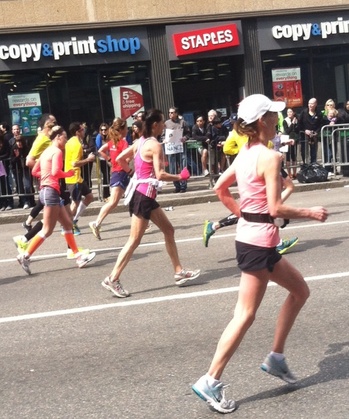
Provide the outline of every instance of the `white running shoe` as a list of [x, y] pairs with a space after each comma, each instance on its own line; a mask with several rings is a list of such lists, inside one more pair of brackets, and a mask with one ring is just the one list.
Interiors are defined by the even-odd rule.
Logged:
[[275, 357], [269, 354], [261, 366], [262, 370], [272, 375], [281, 379], [290, 384], [294, 384], [297, 380], [290, 370], [285, 360], [285, 359], [280, 360], [276, 360]]
[[82, 268], [95, 258], [96, 254], [95, 252], [92, 252], [88, 254], [79, 254], [76, 259], [76, 263], [78, 267], [78, 268]]
[[145, 233], [149, 233], [147, 232], [151, 231], [152, 227], [151, 221], [150, 223], [149, 221], [148, 225], [145, 230]]
[[94, 236], [99, 240], [101, 240], [100, 231], [100, 226], [97, 226], [95, 221], [89, 223], [89, 227], [90, 227]]
[[111, 281], [108, 275], [101, 283], [102, 286], [113, 293], [116, 297], [123, 298], [130, 296], [130, 293], [125, 289], [123, 287], [120, 282], [121, 281]]
[[200, 274], [200, 269], [194, 270], [190, 270], [182, 269], [182, 271], [174, 275], [174, 277], [176, 285], [181, 286], [185, 284], [186, 282], [191, 281], [197, 278]]
[[[76, 257], [72, 250], [73, 249], [68, 248], [67, 251], [67, 259], [70, 260], [75, 259]], [[89, 249], [85, 249], [80, 247], [78, 247], [78, 252], [84, 255], [86, 255], [90, 253], [90, 251]]]
[[215, 386], [210, 386], [207, 381], [207, 376], [202, 376], [192, 387], [192, 389], [200, 398], [208, 403], [210, 409], [217, 412], [225, 414], [233, 412], [237, 408], [236, 404], [234, 400], [225, 400], [225, 389], [229, 385], [224, 385], [219, 380]]
[[18, 262], [21, 266], [24, 271], [29, 275], [31, 275], [30, 264], [30, 259], [25, 257], [24, 254], [21, 254], [17, 255], [17, 260]]

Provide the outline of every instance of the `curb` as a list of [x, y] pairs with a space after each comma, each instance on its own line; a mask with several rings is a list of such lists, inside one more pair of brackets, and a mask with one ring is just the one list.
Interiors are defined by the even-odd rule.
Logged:
[[[203, 181], [201, 177], [188, 182], [188, 191], [185, 193], [174, 194], [172, 184], [168, 184], [164, 187], [163, 191], [158, 194], [157, 200], [162, 208], [197, 204], [204, 203], [217, 202], [218, 198], [212, 189], [208, 189], [207, 182]], [[339, 188], [349, 185], [349, 178], [341, 178], [319, 183], [302, 184], [295, 182], [295, 193], [317, 190]], [[31, 210], [15, 209], [8, 212], [0, 212], [0, 225], [14, 223], [21, 223], [26, 220]], [[97, 215], [104, 203], [97, 200], [89, 205], [83, 214], [90, 216]], [[128, 207], [123, 204], [122, 199], [113, 213], [119, 213], [128, 212]], [[235, 198], [238, 198], [237, 187], [234, 186], [229, 189]], [[42, 219], [41, 213], [36, 220]]]

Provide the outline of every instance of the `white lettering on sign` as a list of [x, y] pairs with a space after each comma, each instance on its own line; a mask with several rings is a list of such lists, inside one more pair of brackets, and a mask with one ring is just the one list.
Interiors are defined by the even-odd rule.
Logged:
[[52, 45], [53, 58], [58, 61], [62, 56], [71, 55], [80, 55], [92, 53], [96, 53], [97, 51], [95, 44], [94, 36], [89, 36], [87, 40], [83, 40], [77, 41], [76, 37], [71, 37], [71, 41], [59, 42], [53, 42]]
[[287, 25], [276, 25], [272, 27], [272, 36], [276, 39], [291, 39], [296, 42], [300, 39], [307, 41], [312, 37], [320, 37], [324, 39], [331, 35], [342, 34], [349, 34], [349, 20], [344, 21], [342, 17], [338, 17], [336, 21], [328, 21], [317, 23], [307, 23]]
[[71, 37], [69, 41], [57, 41], [50, 43], [29, 43], [5, 45], [0, 45], [0, 60], [6, 60], [11, 59], [16, 60], [20, 59], [23, 63], [29, 60], [36, 62], [45, 57], [58, 60], [65, 56], [74, 55], [101, 54], [117, 52], [127, 52], [133, 56], [141, 47], [141, 43], [139, 37], [114, 39], [110, 34], [104, 38], [95, 40], [94, 36], [89, 36], [85, 39], [78, 40], [77, 37]]
[[210, 44], [215, 45], [219, 44], [223, 44], [233, 41], [233, 36], [232, 31], [228, 29], [229, 30], [222, 31], [205, 33], [201, 35], [192, 35], [187, 37], [183, 37], [181, 41], [182, 43], [182, 47], [184, 50], [195, 49], [201, 47], [205, 47]]
[[14, 59], [22, 58], [21, 59], [22, 62], [27, 62], [30, 57], [35, 61], [39, 61], [41, 54], [41, 44], [39, 43], [37, 44], [22, 44], [18, 45], [14, 44], [8, 46], [0, 45], [0, 59], [5, 60], [9, 58]]

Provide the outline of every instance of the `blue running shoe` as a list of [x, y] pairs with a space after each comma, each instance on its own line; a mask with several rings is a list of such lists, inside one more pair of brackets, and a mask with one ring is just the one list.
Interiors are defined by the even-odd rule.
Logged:
[[221, 413], [231, 413], [236, 409], [236, 405], [235, 401], [225, 399], [225, 389], [229, 385], [223, 385], [223, 383], [219, 382], [213, 387], [208, 384], [206, 375], [204, 375], [192, 386], [192, 390], [203, 400], [207, 402], [211, 410]]
[[76, 236], [81, 234], [81, 232], [76, 222], [73, 222], [73, 234]]
[[214, 223], [207, 220], [206, 220], [204, 224], [203, 236], [203, 240], [205, 247], [208, 247], [208, 243], [211, 236], [215, 234], [216, 230], [215, 230], [212, 228], [213, 224]]
[[297, 243], [299, 239], [297, 238], [299, 237], [296, 237], [289, 240], [282, 240], [282, 244], [277, 246], [276, 249], [279, 254], [283, 254]]
[[261, 366], [262, 370], [272, 375], [281, 379], [290, 384], [294, 384], [297, 381], [296, 377], [292, 374], [287, 365], [285, 359], [281, 360], [276, 360], [276, 358], [269, 354]]

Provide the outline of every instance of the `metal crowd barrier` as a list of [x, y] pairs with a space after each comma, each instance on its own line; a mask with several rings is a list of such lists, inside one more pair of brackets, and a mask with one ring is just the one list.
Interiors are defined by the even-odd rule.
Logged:
[[[83, 166], [83, 178], [87, 181], [90, 179], [96, 179], [98, 198], [102, 202], [104, 199], [110, 184], [110, 168], [106, 162], [97, 155], [93, 166], [88, 167], [88, 165]], [[192, 177], [197, 177], [202, 176], [201, 152], [202, 146], [201, 142], [193, 139], [190, 139], [183, 144], [183, 153], [181, 153], [180, 164], [177, 168], [177, 174], [181, 171], [183, 167], [187, 167], [190, 172]], [[163, 143], [163, 148], [166, 162], [168, 163], [168, 155], [165, 154], [165, 147]], [[169, 173], [169, 166], [167, 163], [165, 170]]]
[[322, 160], [322, 165], [325, 167], [332, 167], [334, 175], [341, 173], [347, 177], [349, 174], [349, 162], [348, 158], [349, 154], [349, 124], [335, 124], [333, 125], [327, 125], [321, 128], [321, 134]]
[[[348, 168], [348, 177], [349, 175], [349, 124], [338, 124], [336, 125], [327, 125], [322, 128], [320, 138], [318, 139], [317, 148], [321, 145], [321, 155], [318, 155], [318, 160], [325, 166], [335, 166], [333, 170]], [[203, 175], [201, 159], [202, 147], [202, 142], [190, 139], [183, 144], [183, 151], [177, 171], [179, 173], [182, 168], [186, 166], [190, 172], [192, 177], [198, 177]], [[209, 172], [208, 181], [208, 187], [213, 188], [217, 179], [220, 175], [220, 164], [229, 167], [230, 163], [230, 156], [225, 156], [221, 147], [215, 147], [208, 150], [208, 168]], [[109, 188], [110, 170], [105, 170], [105, 166], [106, 162], [98, 157], [96, 157], [95, 166], [95, 174], [97, 181], [98, 200], [103, 201], [106, 188]], [[301, 164], [299, 160], [299, 154], [301, 154], [302, 144], [304, 145], [305, 163], [310, 163], [309, 144], [304, 132], [300, 132], [299, 138], [296, 143], [296, 156], [297, 166]], [[327, 154], [325, 150], [330, 135], [331, 152], [333, 157], [332, 161], [326, 161]], [[165, 170], [169, 172], [169, 166], [167, 165]], [[164, 157], [168, 162], [168, 155]], [[164, 150], [165, 154], [165, 148], [163, 144]]]
[[[39, 190], [37, 178], [32, 177], [30, 170], [25, 165], [24, 161], [20, 168], [14, 167], [10, 164], [10, 158], [4, 165], [10, 167], [6, 181], [0, 177], [1, 183], [0, 198], [9, 198], [26, 199], [30, 197], [32, 206]], [[102, 202], [109, 195], [110, 175], [110, 168], [107, 162], [96, 155], [95, 162], [87, 164], [81, 167], [81, 174], [83, 178], [88, 184], [91, 190], [97, 190], [97, 199]], [[202, 142], [190, 139], [183, 144], [183, 153], [181, 153], [180, 165], [177, 169], [179, 173], [182, 168], [186, 166], [190, 172], [192, 177], [200, 177], [204, 174], [202, 168], [201, 158], [202, 154]], [[221, 147], [216, 147], [208, 151], [207, 167], [209, 171], [209, 176], [207, 176], [208, 188], [212, 188], [220, 174], [220, 168], [221, 158], [226, 159], [225, 165], [229, 166], [229, 156], [224, 155]], [[169, 172], [169, 166], [167, 165], [165, 170]], [[164, 156], [168, 161], [168, 156]]]
[[38, 191], [38, 182], [36, 178], [32, 177], [30, 168], [26, 167], [24, 157], [15, 163], [12, 163], [10, 158], [2, 160], [6, 175], [0, 177], [0, 195], [1, 207], [6, 200], [9, 206], [14, 207], [14, 198], [18, 198], [20, 208], [25, 205], [34, 206], [35, 195]]
[[[201, 160], [203, 151], [202, 142], [192, 139], [188, 139], [183, 145], [183, 152], [181, 155], [180, 163], [176, 170], [178, 174], [183, 167], [187, 167], [190, 172], [192, 177], [200, 177], [204, 175]], [[216, 180], [219, 176], [218, 170], [219, 152], [218, 148], [212, 150], [208, 150], [207, 166], [209, 171], [208, 182], [208, 187], [210, 188], [214, 186]], [[165, 146], [163, 143], [163, 148], [165, 156], [167, 162], [166, 171], [169, 172], [169, 155], [165, 155]]]

